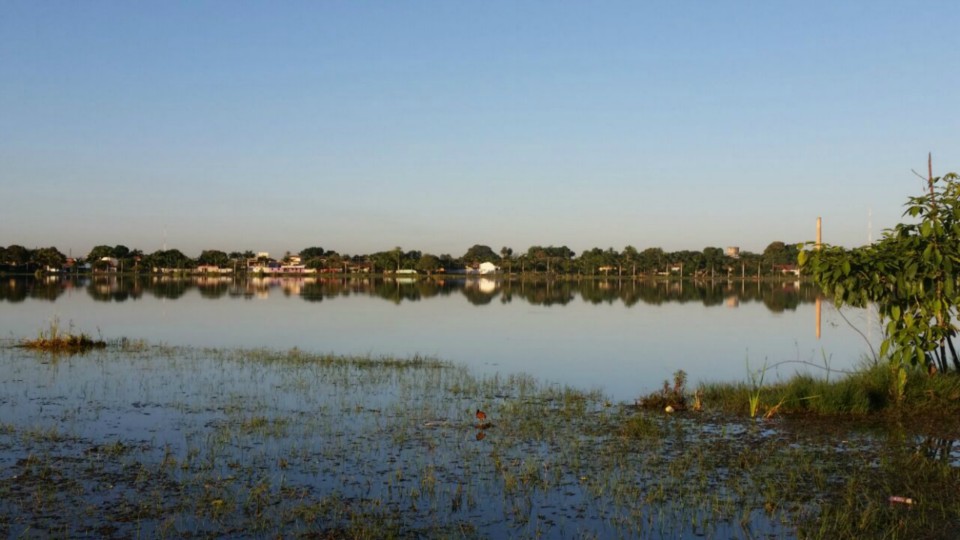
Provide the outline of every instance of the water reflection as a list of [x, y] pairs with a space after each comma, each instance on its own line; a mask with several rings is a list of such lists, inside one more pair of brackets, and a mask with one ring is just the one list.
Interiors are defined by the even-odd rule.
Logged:
[[497, 302], [505, 304], [520, 301], [539, 306], [563, 306], [575, 301], [583, 301], [590, 304], [657, 305], [669, 303], [686, 303], [737, 308], [746, 303], [761, 303], [772, 313], [795, 310], [801, 303], [814, 303], [819, 293], [813, 285], [796, 281], [651, 281], [583, 279], [579, 280], [497, 280], [485, 278], [425, 279], [354, 278], [210, 277], [134, 277], [99, 276], [72, 278], [10, 278], [0, 281], [0, 301], [15, 303], [28, 299], [54, 301], [61, 296], [81, 289], [97, 302], [122, 302], [141, 299], [145, 293], [159, 299], [176, 300], [195, 290], [205, 299], [254, 299], [280, 295], [300, 298], [309, 302], [321, 302], [326, 299], [349, 296], [362, 296], [378, 298], [397, 304], [419, 301], [435, 297], [462, 295], [470, 304], [481, 306]]

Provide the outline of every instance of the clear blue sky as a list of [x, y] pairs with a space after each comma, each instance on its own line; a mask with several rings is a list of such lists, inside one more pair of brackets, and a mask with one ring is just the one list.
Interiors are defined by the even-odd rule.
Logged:
[[0, 1], [0, 245], [53, 246], [82, 256], [95, 244], [121, 244], [151, 252], [167, 244], [195, 257], [204, 248], [282, 252], [317, 245], [347, 254], [402, 248], [458, 256], [477, 243], [523, 251], [532, 245], [566, 245], [578, 252], [591, 247], [689, 249], [733, 245], [759, 252], [771, 241], [811, 241], [817, 216], [823, 216], [825, 241], [850, 246], [866, 243], [870, 210], [874, 238], [899, 220], [906, 196], [919, 194], [928, 151], [933, 153], [935, 174], [960, 169], [960, 2], [940, 2], [449, 2], [120, 2]]

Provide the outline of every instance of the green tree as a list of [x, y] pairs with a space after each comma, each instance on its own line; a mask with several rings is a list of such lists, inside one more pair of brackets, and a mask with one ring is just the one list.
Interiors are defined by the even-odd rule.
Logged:
[[203, 250], [197, 260], [198, 265], [206, 265], [215, 266], [219, 268], [229, 267], [231, 263], [230, 257], [225, 252], [218, 250]]
[[476, 244], [469, 248], [462, 258], [463, 262], [468, 265], [475, 265], [484, 262], [498, 262], [501, 258], [489, 246]]
[[113, 247], [105, 245], [98, 245], [91, 249], [91, 250], [86, 257], [86, 261], [91, 264], [92, 264], [104, 258], [114, 258]]
[[[957, 330], [954, 320], [958, 305], [957, 271], [960, 267], [960, 184], [956, 172], [934, 178], [931, 170], [928, 175], [928, 194], [909, 198], [904, 215], [919, 222], [898, 225], [884, 234], [881, 240], [871, 245], [850, 250], [832, 246], [809, 246], [799, 257], [800, 264], [826, 293], [832, 296], [836, 305], [866, 306], [869, 302], [877, 305], [886, 330], [880, 354], [888, 357], [894, 366], [921, 365], [945, 373], [951, 365], [960, 372], [960, 360], [954, 342]], [[901, 368], [899, 381], [905, 381], [905, 374]]]
[[150, 269], [186, 269], [194, 267], [194, 261], [175, 248], [168, 250], [159, 250], [148, 255], [144, 259], [144, 265]]
[[647, 274], [660, 272], [665, 270], [664, 266], [666, 263], [664, 249], [657, 247], [653, 248], [646, 248], [639, 254], [638, 267], [642, 272]]
[[422, 255], [417, 263], [416, 270], [423, 272], [429, 275], [432, 274], [441, 268], [439, 258], [429, 253]]
[[501, 261], [502, 264], [506, 265], [508, 274], [511, 271], [512, 267], [513, 249], [506, 246], [502, 246], [500, 251]]
[[323, 257], [325, 254], [324, 248], [315, 246], [313, 247], [309, 247], [304, 249], [299, 252], [301, 259], [305, 261], [310, 259]]
[[545, 271], [549, 273], [555, 273], [559, 274], [568, 273], [573, 269], [573, 263], [576, 253], [566, 246], [557, 247], [553, 246], [544, 247], [538, 245], [529, 247], [523, 263], [527, 266], [526, 270], [539, 271]]
[[31, 261], [40, 269], [60, 269], [66, 261], [66, 256], [60, 252], [56, 247], [47, 247], [34, 250], [31, 255]]
[[31, 251], [23, 246], [14, 244], [7, 247], [5, 251], [5, 263], [12, 266], [21, 266], [26, 265], [29, 263], [31, 256]]
[[724, 274], [730, 262], [723, 249], [718, 247], [705, 247], [702, 253], [703, 270], [708, 273], [714, 272]]
[[612, 273], [619, 274], [620, 255], [612, 247], [605, 250], [595, 247], [582, 253], [578, 260], [579, 267], [581, 272], [587, 275], [592, 275], [601, 274], [608, 275]]
[[763, 263], [769, 271], [775, 265], [793, 265], [797, 264], [798, 248], [796, 244], [786, 244], [781, 241], [773, 241], [765, 249], [762, 255]]
[[637, 264], [640, 258], [640, 255], [636, 248], [631, 245], [627, 245], [622, 251], [621, 256], [622, 263], [625, 268], [625, 271], [629, 271], [631, 276], [635, 276], [637, 272]]

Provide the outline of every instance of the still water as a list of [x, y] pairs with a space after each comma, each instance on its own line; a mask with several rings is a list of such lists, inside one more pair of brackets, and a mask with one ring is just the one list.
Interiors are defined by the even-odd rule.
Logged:
[[418, 280], [287, 278], [92, 278], [42, 280], [5, 278], [0, 284], [0, 324], [5, 338], [33, 337], [56, 319], [62, 328], [110, 340], [123, 337], [171, 345], [285, 349], [353, 355], [430, 356], [466, 365], [477, 373], [528, 373], [544, 381], [586, 389], [600, 389], [616, 401], [629, 401], [658, 387], [678, 369], [686, 370], [691, 382], [747, 380], [749, 371], [767, 365], [766, 382], [787, 377], [798, 371], [826, 372], [803, 363], [826, 365], [833, 371], [852, 369], [871, 353], [866, 340], [876, 345], [881, 335], [875, 318], [868, 311], [845, 308], [841, 314], [827, 301], [822, 302], [820, 338], [816, 334], [816, 288], [801, 282], [645, 282], [629, 280], [530, 281], [479, 279]]

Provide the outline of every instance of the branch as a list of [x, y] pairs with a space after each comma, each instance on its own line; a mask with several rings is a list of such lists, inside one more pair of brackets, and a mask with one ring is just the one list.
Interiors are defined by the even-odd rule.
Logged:
[[[850, 320], [843, 314], [841, 308], [837, 308], [837, 312], [846, 323], [864, 339], [870, 350], [874, 360], [875, 365], [879, 363], [879, 359], [877, 354], [873, 346], [870, 342], [868, 338], [862, 331], [852, 324]], [[866, 308], [869, 309], [869, 304]]]
[[832, 372], [841, 373], [847, 375], [852, 375], [857, 373], [857, 371], [842, 370], [829, 367], [828, 365], [822, 365], [808, 361], [802, 360], [786, 360], [765, 366], [764, 370], [776, 368], [782, 365], [793, 364], [799, 364], [817, 368], [832, 373]]

